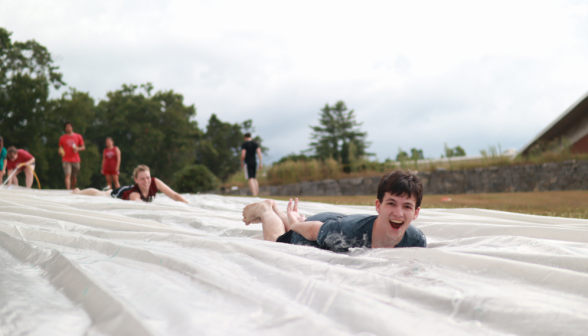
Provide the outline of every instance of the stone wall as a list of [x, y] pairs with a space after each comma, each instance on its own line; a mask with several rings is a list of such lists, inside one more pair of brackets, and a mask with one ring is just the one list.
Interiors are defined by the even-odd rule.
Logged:
[[[562, 163], [550, 163], [538, 165], [530, 165], [478, 168], [467, 170], [455, 170], [449, 171], [440, 169], [432, 172], [419, 172], [426, 194], [451, 194], [474, 193], [514, 192], [560, 190], [588, 190], [588, 161], [571, 161]], [[260, 187], [260, 196], [329, 196], [352, 195], [375, 195], [380, 177], [355, 178], [336, 180], [326, 180], [300, 183], [285, 185]], [[229, 195], [250, 195], [249, 187], [225, 192]]]

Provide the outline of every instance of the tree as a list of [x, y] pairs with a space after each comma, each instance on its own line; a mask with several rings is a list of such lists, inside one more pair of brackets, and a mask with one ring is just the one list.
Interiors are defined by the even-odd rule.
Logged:
[[290, 154], [285, 156], [281, 158], [276, 162], [274, 163], [276, 164], [280, 164], [285, 162], [290, 161], [296, 162], [301, 161], [305, 162], [311, 160], [312, 158], [304, 154], [298, 154], [292, 153]]
[[54, 188], [64, 188], [63, 176], [64, 177], [61, 163], [62, 159], [58, 154], [57, 149], [59, 145], [59, 139], [65, 133], [64, 128], [64, 122], [71, 122], [75, 132], [81, 134], [84, 138], [86, 150], [79, 153], [81, 160], [81, 169], [78, 178], [78, 186], [82, 187], [91, 186], [101, 186], [105, 183], [101, 179], [99, 184], [94, 183], [93, 178], [101, 163], [101, 154], [96, 144], [92, 141], [92, 137], [93, 124], [95, 120], [95, 103], [88, 93], [78, 91], [70, 87], [70, 90], [63, 93], [60, 98], [50, 101], [45, 120], [45, 136], [47, 139], [47, 144], [44, 150], [44, 156], [48, 158], [47, 168], [43, 175], [49, 176], [49, 182], [43, 186]]
[[338, 101], [332, 106], [326, 105], [321, 111], [319, 121], [319, 126], [310, 126], [312, 130], [310, 147], [309, 151], [313, 152], [315, 156], [321, 159], [333, 158], [343, 164], [347, 171], [349, 171], [349, 165], [351, 161], [359, 159], [371, 154], [365, 152], [370, 143], [366, 142], [367, 132], [360, 132], [359, 127], [363, 124], [357, 122], [355, 118], [354, 109], [349, 111], [343, 101]]
[[[195, 106], [185, 106], [183, 102], [183, 96], [172, 91], [158, 92], [154, 95], [150, 94], [154, 86], [148, 83], [141, 86], [139, 90], [137, 85], [123, 85], [121, 89], [107, 94], [107, 99], [100, 102], [96, 109], [96, 117], [92, 122], [93, 130], [87, 134], [89, 139], [101, 150], [105, 147], [105, 138], [109, 136], [113, 138], [115, 145], [119, 147], [122, 154], [121, 171], [121, 183], [134, 183], [131, 177], [133, 169], [140, 164], [145, 164], [149, 166], [152, 174], [167, 183], [172, 183], [174, 173], [195, 161], [196, 142], [201, 135], [201, 131], [197, 128], [197, 122], [193, 120], [196, 114]], [[96, 168], [95, 180], [103, 180]]]
[[[243, 141], [245, 133], [254, 131], [251, 120], [247, 120], [241, 124], [237, 123], [233, 124], [227, 122], [223, 122], [213, 113], [210, 118], [205, 132], [198, 142], [196, 157], [196, 162], [204, 165], [224, 182], [232, 175], [240, 170], [241, 145]], [[262, 146], [263, 141], [258, 135], [252, 139], [259, 144], [263, 152], [267, 152], [267, 148]]]
[[204, 192], [217, 189], [220, 185], [220, 181], [205, 165], [190, 165], [185, 167], [174, 175], [174, 183], [173, 185], [175, 190], [181, 193], [189, 192], [191, 193]]
[[454, 148], [449, 148], [445, 142], [444, 147], [445, 157], [449, 158], [451, 157], [455, 157], [466, 156], [466, 153], [464, 149], [460, 146], [459, 145]]
[[62, 74], [58, 72], [58, 67], [54, 66], [52, 58], [47, 48], [33, 40], [22, 42], [11, 42], [12, 33], [0, 27], [0, 122], [2, 135], [7, 146], [14, 146], [28, 150], [36, 159], [36, 171], [44, 187], [52, 183], [53, 177], [48, 173], [50, 155], [46, 148], [54, 140], [48, 135], [50, 131], [46, 122], [51, 112], [49, 98], [49, 90], [50, 86], [58, 88], [65, 84], [62, 80]]
[[413, 160], [420, 160], [424, 159], [423, 150], [414, 148], [412, 148], [411, 151], [411, 155], [410, 159]]
[[465, 156], [466, 156], [466, 153], [464, 149], [460, 146], [456, 146], [453, 150], [454, 154], [454, 156], [458, 157]]
[[409, 155], [399, 147], [397, 156], [396, 157], [396, 161], [404, 161], [408, 159], [409, 159]]
[[[183, 96], [172, 91], [162, 91], [152, 94], [153, 86], [149, 83], [141, 85], [123, 85], [121, 89], [108, 93], [106, 98], [96, 105], [88, 93], [80, 92], [72, 88], [56, 100], [48, 100], [50, 85], [57, 89], [65, 84], [47, 49], [33, 40], [25, 42], [11, 42], [11, 33], [0, 27], [0, 133], [3, 137], [5, 145], [26, 149], [36, 157], [36, 171], [44, 188], [63, 188], [63, 174], [60, 157], [57, 152], [59, 138], [64, 132], [63, 125], [66, 120], [72, 122], [75, 131], [84, 137], [86, 150], [81, 152], [82, 168], [77, 180], [80, 187], [104, 187], [104, 178], [100, 173], [101, 153], [105, 145], [105, 138], [111, 136], [122, 153], [120, 184], [133, 184], [132, 171], [139, 164], [148, 164], [153, 174], [167, 183], [172, 183], [176, 172], [182, 171], [194, 181], [195, 176], [206, 170], [192, 166], [197, 161], [203, 163], [220, 177], [224, 179], [239, 169], [240, 145], [243, 139], [243, 132], [254, 132], [251, 119], [239, 124], [223, 123], [213, 114], [204, 136], [194, 119], [196, 112], [195, 106], [184, 106]], [[261, 145], [262, 139], [257, 136], [253, 139], [260, 144], [263, 152], [268, 150]]]

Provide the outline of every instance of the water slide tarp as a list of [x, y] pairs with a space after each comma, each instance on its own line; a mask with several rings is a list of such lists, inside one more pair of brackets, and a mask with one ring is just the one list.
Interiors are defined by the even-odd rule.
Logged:
[[[446, 210], [424, 209], [414, 224], [428, 236], [428, 248], [376, 249], [356, 249], [345, 255], [314, 248], [262, 241], [260, 224], [247, 227], [241, 222], [243, 206], [257, 199], [203, 195], [186, 196], [192, 204], [177, 203], [160, 194], [152, 204], [117, 200], [106, 197], [75, 196], [63, 191], [43, 191], [15, 188], [0, 190], [0, 335], [415, 335], [586, 335], [588, 331], [588, 221], [471, 209]], [[375, 213], [373, 207], [341, 206], [302, 202], [301, 213], [308, 215], [328, 211], [347, 213]]]

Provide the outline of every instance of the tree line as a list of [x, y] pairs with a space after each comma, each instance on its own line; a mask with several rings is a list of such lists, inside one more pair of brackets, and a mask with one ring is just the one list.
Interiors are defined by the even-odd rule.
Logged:
[[[239, 157], [243, 134], [254, 130], [251, 119], [238, 123], [223, 122], [214, 113], [210, 118], [205, 130], [201, 130], [195, 120], [196, 112], [194, 105], [186, 105], [182, 95], [171, 90], [153, 92], [153, 84], [127, 85], [107, 93], [106, 98], [97, 102], [87, 93], [70, 88], [57, 99], [50, 99], [50, 88], [58, 89], [67, 84], [46, 47], [33, 40], [22, 42], [10, 40], [12, 33], [0, 27], [0, 134], [4, 139], [5, 146], [13, 146], [29, 151], [36, 159], [36, 171], [43, 188], [64, 188], [64, 176], [58, 149], [59, 138], [64, 132], [64, 122], [71, 122], [75, 132], [83, 135], [87, 150], [81, 152], [81, 168], [77, 186], [101, 188], [106, 184], [100, 172], [102, 157], [106, 137], [111, 137], [122, 152], [120, 175], [121, 184], [132, 184], [132, 171], [139, 163], [150, 166], [153, 175], [185, 192], [193, 192], [215, 187], [240, 169]], [[256, 136], [255, 141], [261, 143], [262, 139]]]

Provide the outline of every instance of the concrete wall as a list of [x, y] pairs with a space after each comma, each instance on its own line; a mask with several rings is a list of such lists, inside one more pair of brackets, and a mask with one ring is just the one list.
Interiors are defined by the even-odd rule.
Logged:
[[[425, 194], [451, 194], [474, 193], [513, 192], [559, 190], [588, 190], [588, 161], [572, 162], [550, 163], [538, 165], [511, 166], [479, 168], [467, 170], [437, 170], [433, 172], [421, 172], [417, 174], [422, 178]], [[350, 195], [375, 195], [380, 177], [374, 177], [316, 181], [277, 186], [270, 186], [260, 187], [260, 196], [327, 196]], [[251, 195], [248, 187], [243, 189], [227, 191], [227, 195]]]

